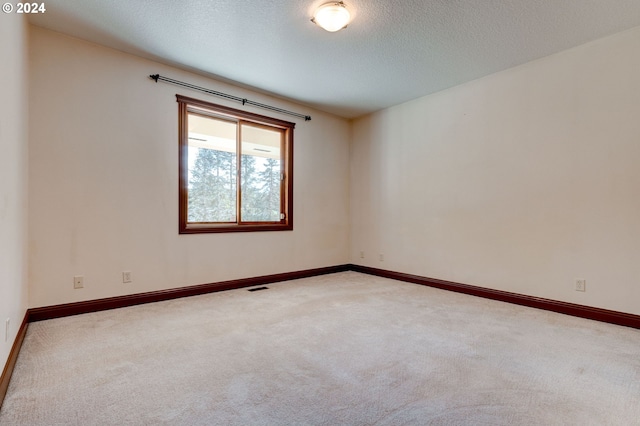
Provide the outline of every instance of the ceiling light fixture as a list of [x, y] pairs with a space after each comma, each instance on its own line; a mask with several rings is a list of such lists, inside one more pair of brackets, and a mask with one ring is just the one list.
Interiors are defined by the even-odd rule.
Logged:
[[345, 4], [341, 1], [337, 2], [331, 2], [321, 5], [316, 11], [311, 21], [318, 25], [327, 31], [331, 32], [335, 32], [344, 28], [348, 25], [351, 16]]

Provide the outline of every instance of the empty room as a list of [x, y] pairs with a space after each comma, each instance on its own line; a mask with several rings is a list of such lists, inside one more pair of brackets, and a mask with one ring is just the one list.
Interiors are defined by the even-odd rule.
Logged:
[[202, 1], [49, 0], [33, 3], [5, 2], [0, 17], [0, 76], [3, 98], [0, 117], [0, 425], [640, 425], [640, 3], [636, 0], [536, 0], [456, 1], [344, 0]]

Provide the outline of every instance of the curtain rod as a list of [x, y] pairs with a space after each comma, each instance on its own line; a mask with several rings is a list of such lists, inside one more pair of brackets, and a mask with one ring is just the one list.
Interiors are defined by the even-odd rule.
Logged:
[[311, 116], [293, 112], [269, 105], [260, 103], [243, 98], [204, 88], [177, 80], [162, 76], [158, 74], [148, 76], [157, 83], [159, 80], [206, 93], [213, 95], [240, 102], [244, 105], [250, 105], [277, 112], [302, 118], [306, 121], [311, 121]]

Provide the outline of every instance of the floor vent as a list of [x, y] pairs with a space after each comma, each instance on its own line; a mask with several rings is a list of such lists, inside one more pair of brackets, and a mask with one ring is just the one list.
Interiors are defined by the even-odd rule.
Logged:
[[262, 290], [266, 290], [269, 288], [265, 286], [261, 287], [260, 287], [248, 289], [248, 291], [252, 292]]

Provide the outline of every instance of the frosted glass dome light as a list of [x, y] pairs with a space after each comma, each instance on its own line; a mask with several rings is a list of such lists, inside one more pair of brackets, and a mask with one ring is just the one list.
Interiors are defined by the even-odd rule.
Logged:
[[348, 25], [350, 18], [350, 13], [343, 2], [332, 2], [321, 5], [316, 11], [312, 19], [312, 21], [327, 31], [331, 32], [335, 32], [346, 27]]

